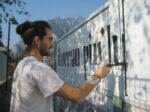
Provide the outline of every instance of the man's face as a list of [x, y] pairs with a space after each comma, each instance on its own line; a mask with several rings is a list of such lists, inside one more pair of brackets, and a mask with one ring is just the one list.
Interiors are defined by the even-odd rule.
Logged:
[[46, 30], [46, 34], [42, 40], [41, 39], [40, 49], [39, 50], [42, 56], [48, 56], [51, 48], [54, 47], [54, 38], [53, 38], [51, 30], [47, 28]]

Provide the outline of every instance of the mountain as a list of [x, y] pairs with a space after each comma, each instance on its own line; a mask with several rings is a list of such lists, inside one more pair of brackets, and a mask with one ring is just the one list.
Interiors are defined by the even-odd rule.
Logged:
[[80, 24], [85, 21], [85, 18], [78, 16], [80, 17], [67, 17], [69, 18], [62, 19], [59, 17], [56, 18], [51, 20], [48, 20], [48, 22], [51, 26], [52, 28], [52, 32], [57, 35], [58, 38], [60, 38], [66, 33], [70, 31], [70, 29], [72, 29], [76, 26]]
[[[59, 17], [57, 17], [51, 20], [46, 21], [51, 25], [53, 34], [56, 35], [56, 36], [59, 40], [64, 34], [68, 32], [76, 26], [80, 24], [86, 20], [85, 18], [78, 16], [80, 17], [70, 17], [63, 19]], [[20, 41], [20, 42], [12, 46], [11, 50], [14, 57], [24, 54], [24, 53], [26, 46], [23, 42], [24, 41]]]
[[26, 46], [23, 41], [20, 41], [20, 42], [12, 46], [11, 51], [12, 56], [15, 57], [19, 56], [23, 54], [24, 54], [24, 53]]

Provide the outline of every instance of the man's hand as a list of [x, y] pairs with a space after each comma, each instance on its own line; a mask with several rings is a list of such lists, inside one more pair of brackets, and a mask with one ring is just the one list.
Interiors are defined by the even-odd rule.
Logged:
[[95, 75], [96, 75], [101, 79], [107, 76], [109, 73], [111, 69], [110, 65], [109, 67], [108, 64], [103, 64], [105, 65], [100, 66], [95, 73]]
[[[60, 89], [56, 92], [57, 95], [69, 100], [74, 102], [79, 103], [87, 96], [89, 95], [89, 94], [93, 89], [96, 85], [97, 84], [90, 84], [86, 83], [81, 85], [76, 88], [75, 88], [70, 85], [66, 83], [64, 83]], [[92, 75], [92, 79], [95, 80], [99, 79], [97, 78], [102, 78], [106, 76], [110, 71], [110, 67], [106, 64], [102, 65], [96, 72], [95, 75]]]

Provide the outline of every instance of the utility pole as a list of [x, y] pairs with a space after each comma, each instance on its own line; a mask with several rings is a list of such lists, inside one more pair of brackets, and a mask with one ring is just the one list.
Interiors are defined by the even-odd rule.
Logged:
[[17, 25], [18, 23], [15, 18], [11, 18], [8, 23], [8, 36], [7, 49], [7, 63], [6, 67], [7, 65], [6, 74], [6, 85], [5, 89], [7, 90], [8, 86], [8, 75], [9, 61], [9, 51], [10, 37], [10, 32], [11, 24]]

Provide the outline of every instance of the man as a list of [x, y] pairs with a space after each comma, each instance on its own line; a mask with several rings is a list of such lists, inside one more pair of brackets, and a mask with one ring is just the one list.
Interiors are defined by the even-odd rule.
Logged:
[[55, 94], [69, 100], [74, 102], [79, 103], [90, 93], [99, 81], [100, 79], [104, 77], [110, 72], [110, 68], [106, 64], [100, 67], [91, 78], [91, 80], [88, 80], [87, 83], [86, 83], [75, 88], [61, 80], [55, 71], [53, 71], [50, 67], [45, 64], [41, 62], [43, 56], [45, 56], [49, 55], [49, 51], [54, 45], [51, 29], [47, 22], [43, 21], [38, 21], [32, 22], [26, 21], [26, 22], [18, 26], [16, 30], [17, 33], [20, 34], [23, 39], [24, 42], [27, 46], [26, 52], [27, 54], [25, 58], [19, 62], [14, 73], [12, 89], [11, 100], [11, 104], [10, 111], [13, 112], [53, 112], [53, 102], [52, 95]]

